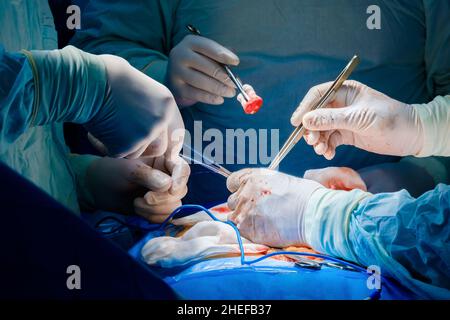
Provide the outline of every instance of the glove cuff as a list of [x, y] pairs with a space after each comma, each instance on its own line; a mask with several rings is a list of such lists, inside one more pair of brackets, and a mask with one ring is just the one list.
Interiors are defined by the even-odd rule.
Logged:
[[24, 52], [28, 59], [33, 71], [35, 86], [35, 101], [33, 111], [33, 125], [43, 125], [55, 122], [65, 122], [84, 123], [90, 120], [101, 107], [103, 103], [107, 86], [106, 70], [103, 62], [100, 57], [86, 53], [69, 45], [61, 50]]
[[422, 148], [417, 155], [418, 157], [439, 156], [450, 156], [450, 147], [448, 143], [448, 138], [450, 134], [450, 113], [449, 109], [450, 101], [450, 95], [444, 97], [440, 96], [436, 97], [433, 101], [427, 104], [420, 104], [412, 105], [418, 115], [423, 131], [423, 144]]
[[314, 191], [307, 205], [304, 217], [305, 239], [305, 243], [317, 250], [321, 252], [353, 261], [357, 261], [348, 241], [348, 231], [350, 216], [352, 212], [364, 198], [368, 197], [372, 194], [359, 190], [354, 190], [349, 192], [321, 188]]
[[302, 179], [302, 188], [300, 198], [296, 200], [299, 206], [297, 210], [297, 227], [298, 225], [297, 232], [297, 241], [294, 243], [307, 244], [306, 233], [305, 215], [306, 213], [308, 204], [313, 194], [318, 190], [323, 189], [327, 190], [325, 187], [317, 182], [312, 180]]

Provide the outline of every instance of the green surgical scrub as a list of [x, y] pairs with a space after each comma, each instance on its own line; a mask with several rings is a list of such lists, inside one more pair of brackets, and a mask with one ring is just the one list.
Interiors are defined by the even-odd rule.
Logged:
[[[104, 66], [94, 59], [84, 55], [78, 50], [70, 47], [61, 52], [53, 50], [54, 61], [61, 64], [66, 62], [63, 57], [71, 58], [71, 62], [64, 67], [58, 69], [61, 74], [56, 74], [45, 68], [49, 51], [36, 51], [32, 53], [12, 53], [23, 49], [32, 50], [48, 50], [57, 48], [57, 37], [51, 12], [45, 0], [36, 1], [0, 1], [0, 160], [19, 173], [27, 178], [74, 212], [80, 212], [77, 197], [77, 183], [82, 185], [86, 168], [93, 158], [89, 156], [69, 155], [69, 151], [64, 141], [62, 124], [69, 115], [72, 122], [82, 122], [90, 117], [90, 105], [100, 105], [106, 90], [106, 78]], [[97, 79], [94, 86], [92, 80], [88, 91], [84, 85], [93, 77]], [[87, 68], [96, 72], [86, 73]], [[82, 102], [86, 102], [84, 109]]]

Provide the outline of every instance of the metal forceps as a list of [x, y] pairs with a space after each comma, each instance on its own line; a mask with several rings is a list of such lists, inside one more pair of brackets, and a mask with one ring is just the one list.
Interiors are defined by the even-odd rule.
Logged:
[[[347, 80], [350, 75], [354, 70], [359, 63], [360, 59], [356, 54], [346, 66], [335, 80], [329, 89], [325, 93], [318, 102], [318, 103], [313, 106], [310, 111], [321, 108], [327, 104], [334, 95], [340, 88], [345, 80]], [[269, 165], [269, 169], [274, 169], [278, 167], [281, 162], [292, 149], [305, 133], [305, 129], [301, 123], [292, 133], [287, 140], [279, 152]]]

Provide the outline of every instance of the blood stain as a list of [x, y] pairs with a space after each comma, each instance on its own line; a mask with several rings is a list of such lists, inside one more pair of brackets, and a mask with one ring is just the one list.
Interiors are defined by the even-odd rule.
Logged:
[[229, 213], [230, 211], [230, 209], [226, 206], [221, 206], [219, 207], [215, 207], [211, 209], [212, 211], [220, 213]]

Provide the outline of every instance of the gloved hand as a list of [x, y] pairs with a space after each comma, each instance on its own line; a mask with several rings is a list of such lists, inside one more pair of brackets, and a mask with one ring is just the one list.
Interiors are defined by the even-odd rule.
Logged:
[[292, 125], [298, 126], [301, 122], [308, 131], [305, 135], [306, 142], [314, 147], [316, 153], [330, 160], [334, 157], [336, 148], [341, 145], [352, 145], [365, 150], [381, 154], [402, 156], [419, 154], [423, 144], [422, 126], [414, 107], [395, 100], [356, 81], [346, 81], [332, 100], [324, 108], [308, 112], [314, 104], [320, 99], [331, 84], [327, 83], [313, 87], [307, 94], [291, 118]]
[[[184, 131], [180, 115], [173, 96], [167, 88], [135, 69], [125, 60], [116, 56], [106, 55], [97, 56], [82, 51], [72, 46], [59, 50], [45, 51], [39, 50], [26, 53], [33, 71], [35, 82], [35, 96], [30, 125], [39, 126], [57, 122], [70, 122], [83, 124], [90, 133], [91, 140], [100, 151], [111, 156], [135, 158], [142, 154], [152, 142], [161, 146], [153, 148], [154, 156], [163, 154], [170, 145], [159, 142], [166, 136], [172, 136], [174, 130]], [[179, 147], [175, 142], [171, 145]], [[177, 137], [183, 134], [177, 133]]]
[[355, 189], [359, 189], [367, 192], [367, 188], [365, 183], [362, 179], [358, 172], [350, 168], [346, 167], [328, 167], [321, 169], [314, 169], [305, 171], [304, 175], [304, 179], [313, 180], [320, 183], [327, 188], [337, 190], [344, 190], [349, 191]]
[[162, 157], [144, 157], [137, 159], [119, 159], [104, 157], [94, 161], [87, 169], [86, 178], [86, 185], [92, 199], [94, 208], [126, 214], [138, 214], [155, 223], [160, 223], [175, 209], [181, 205], [181, 199], [187, 194], [187, 182], [190, 171], [189, 165], [182, 159], [169, 160]]
[[181, 199], [188, 193], [187, 184], [190, 173], [190, 168], [186, 161], [179, 157], [169, 158], [162, 156], [163, 157], [151, 158], [147, 158], [148, 164], [155, 170], [159, 170], [171, 176], [171, 185], [167, 192], [149, 191], [145, 194], [143, 198], [137, 198], [134, 202], [135, 212], [152, 222], [159, 223], [163, 222], [172, 211], [181, 205]]
[[316, 182], [291, 176], [267, 169], [244, 169], [232, 174], [227, 181], [227, 187], [233, 193], [228, 200], [228, 207], [234, 211], [228, 218], [237, 225], [243, 237], [257, 243], [277, 247], [283, 247], [293, 245], [306, 244], [303, 215], [312, 194], [317, 190], [324, 187]]
[[[169, 90], [131, 66], [126, 60], [112, 55], [101, 55], [101, 59], [105, 62], [109, 87], [105, 103], [95, 115], [85, 126], [90, 134], [90, 139], [94, 146], [110, 156], [119, 157], [137, 158], [147, 149], [153, 150], [151, 156], [159, 156], [167, 151], [169, 138], [176, 129], [185, 130], [180, 114], [173, 97]], [[177, 145], [181, 148], [178, 143], [173, 143], [169, 146]]]
[[235, 87], [220, 63], [234, 66], [239, 64], [239, 59], [236, 55], [226, 48], [211, 40], [204, 37], [193, 35], [187, 35], [180, 43], [171, 50], [169, 57], [167, 80], [168, 86], [174, 95], [179, 106], [190, 106], [198, 102], [215, 105], [221, 105], [224, 101], [223, 97], [232, 97], [236, 95]]

